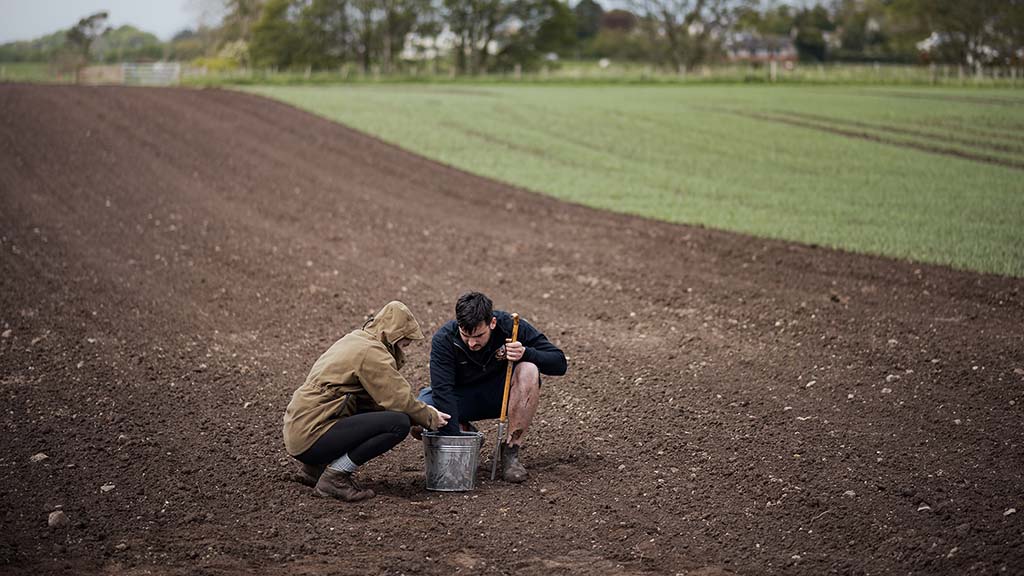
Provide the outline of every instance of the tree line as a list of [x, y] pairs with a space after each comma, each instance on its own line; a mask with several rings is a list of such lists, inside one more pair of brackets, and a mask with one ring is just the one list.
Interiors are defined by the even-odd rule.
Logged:
[[735, 58], [737, 45], [768, 50], [769, 59], [786, 50], [802, 62], [870, 61], [1016, 67], [1024, 60], [1024, 0], [834, 0], [812, 4], [751, 0], [624, 0], [605, 6], [598, 0], [577, 0], [573, 6], [561, 0], [204, 0], [220, 10], [218, 24], [182, 31], [165, 44], [128, 26], [117, 31], [103, 28], [107, 13], [90, 15], [69, 30], [31, 42], [0, 45], [0, 61], [47, 59], [70, 52], [88, 60], [143, 59], [197, 60], [213, 66], [273, 67], [279, 69], [330, 69], [346, 65], [388, 73], [400, 71], [413, 63], [431, 63], [464, 75], [532, 68], [561, 59], [607, 59], [643, 62], [681, 72]]

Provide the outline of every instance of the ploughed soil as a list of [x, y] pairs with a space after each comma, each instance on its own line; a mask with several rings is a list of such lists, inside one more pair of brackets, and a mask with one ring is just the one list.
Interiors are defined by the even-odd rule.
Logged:
[[[229, 91], [0, 85], [0, 573], [142, 574], [1024, 574], [1024, 281], [668, 224], [571, 205], [461, 172], [274, 101]], [[359, 472], [379, 497], [356, 505], [315, 498], [310, 489], [287, 479], [294, 464], [283, 450], [280, 428], [284, 407], [319, 353], [390, 299], [406, 301], [429, 333], [451, 317], [456, 296], [470, 288], [485, 291], [505, 310], [519, 312], [564, 349], [571, 363], [566, 377], [545, 379], [541, 408], [523, 457], [532, 475], [523, 486], [490, 481], [482, 471], [475, 492], [439, 493], [424, 490], [422, 446], [411, 438]], [[415, 388], [427, 384], [428, 341], [410, 348], [407, 376]], [[494, 423], [483, 423], [487, 466]], [[67, 524], [47, 522], [59, 510]]]

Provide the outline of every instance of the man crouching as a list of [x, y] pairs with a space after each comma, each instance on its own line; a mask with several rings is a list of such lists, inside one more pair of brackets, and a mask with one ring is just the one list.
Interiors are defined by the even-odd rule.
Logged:
[[557, 376], [566, 374], [567, 364], [564, 354], [539, 331], [521, 318], [517, 342], [506, 343], [506, 339], [511, 338], [513, 321], [509, 313], [493, 310], [492, 300], [477, 291], [461, 295], [456, 304], [455, 319], [442, 326], [433, 336], [430, 363], [431, 386], [421, 391], [419, 400], [452, 416], [440, 434], [457, 435], [463, 430], [473, 430], [473, 421], [500, 417], [507, 363], [515, 362], [511, 383], [508, 407], [509, 426], [506, 437], [501, 439], [502, 476], [505, 481], [517, 483], [527, 480], [528, 473], [519, 459], [519, 449], [539, 406], [541, 374]]

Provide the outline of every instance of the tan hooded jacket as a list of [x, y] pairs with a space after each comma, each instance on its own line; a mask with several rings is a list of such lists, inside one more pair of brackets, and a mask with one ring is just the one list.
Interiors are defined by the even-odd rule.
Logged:
[[434, 411], [416, 399], [410, 385], [398, 372], [404, 363], [404, 353], [394, 344], [403, 338], [419, 340], [424, 338], [418, 323], [408, 308], [402, 302], [392, 301], [386, 305], [361, 329], [351, 332], [333, 344], [314, 364], [303, 385], [296, 390], [285, 412], [283, 431], [286, 451], [294, 457], [309, 449], [336, 420], [361, 412], [380, 410], [398, 411], [407, 414], [415, 424], [433, 429], [440, 424]]

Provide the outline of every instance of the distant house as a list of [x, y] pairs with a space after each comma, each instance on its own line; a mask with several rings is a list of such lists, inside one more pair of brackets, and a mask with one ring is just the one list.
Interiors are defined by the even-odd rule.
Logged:
[[600, 28], [615, 31], [627, 33], [632, 32], [639, 25], [639, 18], [633, 13], [627, 10], [619, 9], [614, 9], [604, 13], [601, 17]]
[[726, 52], [730, 62], [794, 62], [798, 60], [798, 53], [792, 39], [786, 36], [774, 35], [763, 36], [750, 33], [740, 33], [732, 37], [726, 44]]

